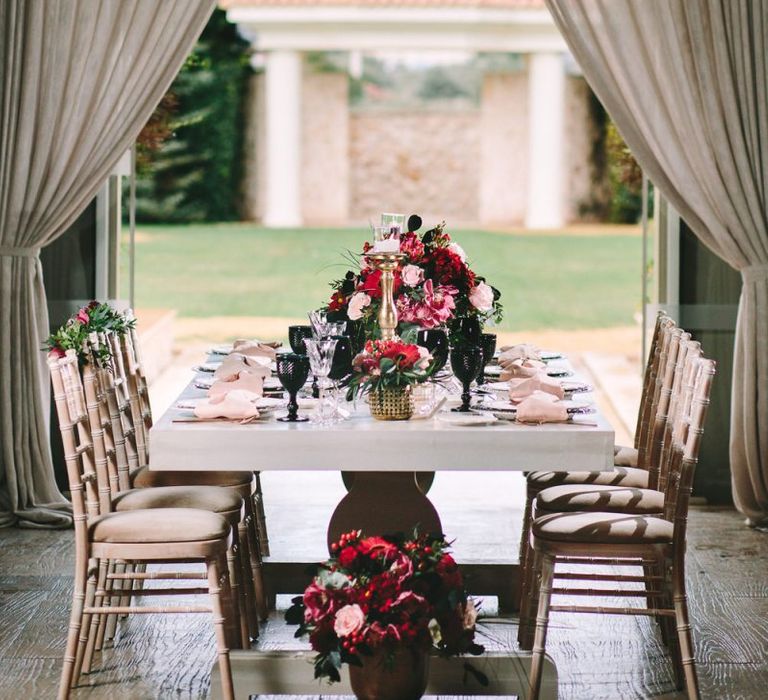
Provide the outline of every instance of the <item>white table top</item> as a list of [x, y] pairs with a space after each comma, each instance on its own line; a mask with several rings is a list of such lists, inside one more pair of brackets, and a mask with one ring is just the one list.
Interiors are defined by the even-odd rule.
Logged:
[[[150, 468], [162, 470], [247, 470], [442, 471], [609, 470], [613, 465], [614, 430], [600, 413], [577, 417], [574, 423], [528, 425], [502, 420], [487, 426], [454, 426], [436, 420], [382, 421], [372, 419], [364, 405], [348, 420], [329, 427], [317, 427], [309, 423], [283, 423], [270, 419], [243, 425], [231, 422], [172, 422], [190, 413], [175, 408], [176, 401], [150, 430]], [[195, 388], [192, 381], [178, 399], [205, 397], [205, 391]], [[578, 425], [579, 419], [596, 425]]]

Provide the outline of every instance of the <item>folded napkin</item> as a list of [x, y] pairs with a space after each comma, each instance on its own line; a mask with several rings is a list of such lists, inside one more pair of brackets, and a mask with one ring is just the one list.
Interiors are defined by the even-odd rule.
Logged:
[[255, 403], [260, 397], [253, 392], [242, 390], [232, 391], [215, 399], [209, 399], [198, 402], [194, 409], [195, 416], [202, 419], [222, 418], [240, 420], [260, 417]]
[[247, 356], [237, 352], [233, 352], [228, 356], [214, 372], [214, 378], [218, 380], [229, 381], [233, 381], [239, 377], [241, 373], [250, 373], [265, 377], [270, 376], [271, 372], [270, 367], [271, 359], [261, 356]]
[[501, 360], [501, 357], [499, 362], [503, 370], [500, 375], [501, 381], [506, 381], [514, 378], [533, 377], [538, 375], [547, 365], [540, 361], [531, 359]]
[[540, 360], [540, 349], [532, 344], [525, 343], [509, 346], [502, 346], [500, 349], [499, 363], [504, 359], [510, 361], [518, 359], [526, 360], [527, 359]]
[[245, 355], [253, 357], [261, 356], [266, 357], [273, 361], [276, 356], [276, 348], [280, 346], [280, 343], [269, 343], [257, 340], [238, 339], [233, 342], [233, 351]]
[[559, 381], [551, 378], [542, 372], [532, 377], [512, 379], [509, 380], [509, 397], [512, 402], [517, 403], [537, 392], [543, 392], [552, 395], [558, 399], [564, 399], [564, 391]]
[[533, 423], [538, 424], [550, 422], [564, 422], [568, 420], [568, 415], [566, 407], [558, 402], [553, 395], [542, 392], [535, 392], [517, 405], [516, 420], [522, 423]]
[[265, 375], [246, 371], [241, 371], [238, 376], [230, 380], [217, 380], [211, 386], [208, 393], [209, 399], [217, 399], [226, 395], [232, 391], [241, 390], [248, 391], [260, 397], [263, 395], [263, 388]]

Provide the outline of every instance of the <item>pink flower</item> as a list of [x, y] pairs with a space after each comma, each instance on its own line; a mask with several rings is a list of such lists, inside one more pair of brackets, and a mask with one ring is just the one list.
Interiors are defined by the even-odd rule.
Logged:
[[326, 616], [333, 613], [337, 604], [324, 586], [321, 586], [315, 579], [306, 589], [303, 596], [303, 600], [305, 607], [305, 620], [308, 622], [317, 622]]
[[482, 312], [489, 311], [493, 308], [494, 295], [493, 290], [489, 285], [483, 282], [481, 282], [469, 291], [469, 301], [475, 308]]
[[345, 637], [357, 632], [363, 627], [365, 620], [365, 615], [360, 606], [356, 604], [346, 605], [338, 610], [335, 617], [334, 626], [334, 630], [339, 637]]
[[429, 278], [423, 285], [424, 298], [420, 301], [413, 300], [404, 295], [398, 298], [397, 302], [399, 319], [404, 322], [413, 323], [425, 328], [434, 328], [442, 325], [452, 318], [455, 307], [454, 296], [459, 292], [455, 287], [440, 285], [435, 289], [433, 281]]
[[55, 359], [60, 359], [66, 356], [65, 352], [61, 347], [55, 346], [49, 350], [48, 356]]
[[420, 357], [415, 366], [418, 369], [423, 370], [427, 370], [433, 358], [429, 351], [425, 348], [421, 346], [418, 347]]
[[367, 294], [363, 292], [356, 292], [350, 299], [348, 306], [347, 313], [350, 320], [359, 320], [363, 314], [363, 309], [370, 305], [371, 301], [371, 297]]
[[402, 280], [404, 284], [411, 287], [415, 287], [423, 281], [424, 277], [424, 273], [422, 269], [416, 265], [408, 264], [402, 270]]
[[85, 308], [81, 308], [78, 312], [76, 316], [76, 320], [83, 324], [89, 324], [89, 316], [88, 312]]

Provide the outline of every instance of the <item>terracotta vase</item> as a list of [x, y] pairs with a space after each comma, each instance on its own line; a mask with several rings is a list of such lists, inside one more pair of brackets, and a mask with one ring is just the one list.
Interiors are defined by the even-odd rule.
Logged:
[[410, 385], [398, 388], [384, 388], [369, 392], [369, 404], [372, 417], [379, 420], [408, 420], [414, 412], [414, 403]]
[[426, 690], [429, 672], [429, 654], [425, 651], [409, 649], [397, 649], [391, 657], [384, 649], [371, 656], [361, 656], [362, 666], [349, 666], [351, 688], [358, 700], [419, 700]]

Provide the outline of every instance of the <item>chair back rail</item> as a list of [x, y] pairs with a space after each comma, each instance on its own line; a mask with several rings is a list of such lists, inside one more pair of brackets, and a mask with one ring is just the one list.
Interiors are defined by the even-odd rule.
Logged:
[[664, 331], [674, 322], [662, 311], [658, 311], [648, 355], [644, 376], [634, 440], [634, 447], [638, 450], [640, 443], [641, 427], [647, 412], [651, 408], [648, 404], [649, 394], [655, 386], [655, 380], [658, 372], [660, 353], [660, 346]]

